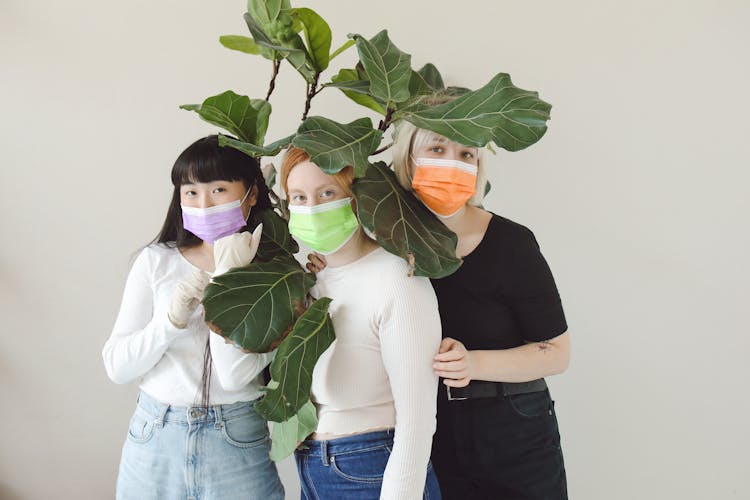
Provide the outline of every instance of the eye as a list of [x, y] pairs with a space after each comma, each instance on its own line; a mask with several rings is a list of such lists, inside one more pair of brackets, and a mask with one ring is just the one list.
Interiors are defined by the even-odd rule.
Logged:
[[216, 194], [225, 192], [227, 191], [226, 188], [222, 187], [215, 187], [212, 192]]
[[182, 193], [186, 196], [195, 196], [196, 194], [197, 193], [193, 190], [187, 190]]
[[476, 156], [475, 155], [473, 152], [469, 151], [464, 151], [461, 156], [465, 159], [472, 159]]
[[335, 191], [331, 189], [327, 189], [321, 193], [321, 197], [324, 198], [328, 198], [334, 196], [335, 196], [336, 192]]
[[303, 195], [295, 194], [296, 195], [292, 195], [290, 201], [294, 203], [295, 204], [299, 204], [304, 202], [305, 201], [305, 197]]
[[430, 151], [434, 153], [442, 153], [443, 151], [443, 147], [438, 145], [434, 145], [429, 148], [429, 152]]

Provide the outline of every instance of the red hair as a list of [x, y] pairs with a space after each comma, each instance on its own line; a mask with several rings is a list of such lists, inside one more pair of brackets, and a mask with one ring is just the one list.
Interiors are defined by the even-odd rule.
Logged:
[[[286, 152], [281, 163], [280, 184], [288, 200], [289, 196], [287, 183], [290, 172], [295, 166], [306, 161], [310, 161], [310, 157], [306, 151], [294, 146], [290, 146]], [[353, 197], [353, 193], [351, 188], [354, 178], [354, 170], [352, 166], [346, 166], [338, 172], [334, 174], [328, 174], [344, 191], [348, 196]]]

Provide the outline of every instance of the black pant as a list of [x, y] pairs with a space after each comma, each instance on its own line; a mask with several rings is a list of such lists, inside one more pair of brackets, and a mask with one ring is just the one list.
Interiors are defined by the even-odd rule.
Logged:
[[460, 499], [567, 500], [566, 477], [554, 404], [547, 391], [493, 398], [448, 401], [442, 383], [438, 398], [438, 424], [434, 439], [431, 459], [437, 474], [444, 500]]

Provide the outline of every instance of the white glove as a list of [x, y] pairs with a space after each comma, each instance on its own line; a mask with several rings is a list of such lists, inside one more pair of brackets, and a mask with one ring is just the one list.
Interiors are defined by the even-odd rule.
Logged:
[[175, 293], [170, 304], [168, 312], [168, 318], [174, 326], [181, 329], [185, 328], [190, 317], [196, 309], [202, 299], [205, 287], [209, 282], [209, 276], [204, 271], [196, 270], [191, 276], [182, 281], [177, 284]]
[[227, 272], [232, 268], [248, 266], [256, 255], [262, 232], [262, 224], [259, 224], [251, 235], [249, 232], [237, 233], [221, 238], [214, 242], [213, 249], [214, 254], [215, 270], [212, 276], [218, 276]]

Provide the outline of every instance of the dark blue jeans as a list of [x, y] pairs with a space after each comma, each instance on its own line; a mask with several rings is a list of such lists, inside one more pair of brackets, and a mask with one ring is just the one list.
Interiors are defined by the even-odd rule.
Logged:
[[[324, 441], [304, 441], [303, 446], [307, 449], [298, 449], [295, 453], [302, 491], [302, 500], [333, 500], [340, 499], [375, 500], [379, 499], [384, 472], [393, 446], [393, 431], [378, 431]], [[423, 498], [433, 500], [441, 498], [439, 485], [432, 467], [429, 463]]]
[[566, 477], [554, 404], [547, 390], [533, 393], [490, 398], [448, 401], [443, 388], [438, 393], [438, 418], [431, 459], [435, 467], [444, 499], [449, 500], [491, 499], [496, 500], [567, 500]]

